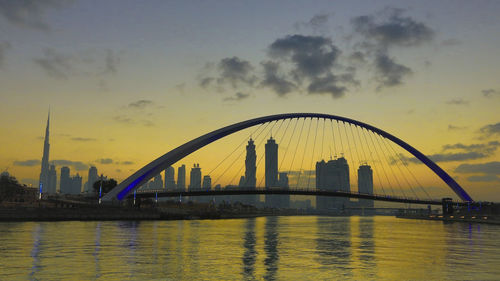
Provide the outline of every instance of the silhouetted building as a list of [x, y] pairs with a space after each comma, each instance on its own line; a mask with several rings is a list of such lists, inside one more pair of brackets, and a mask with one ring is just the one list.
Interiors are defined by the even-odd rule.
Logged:
[[[278, 186], [282, 189], [289, 189], [289, 181], [288, 176], [286, 172], [281, 172], [279, 173]], [[284, 195], [279, 195], [278, 197], [279, 207], [282, 208], [289, 208], [290, 206], [290, 195], [288, 194]]]
[[160, 173], [156, 175], [150, 185], [150, 189], [159, 190], [163, 189], [163, 182], [162, 178], [161, 173]]
[[89, 168], [88, 175], [87, 186], [86, 184], [85, 192], [90, 193], [94, 192], [93, 188], [93, 184], [99, 180], [98, 175], [97, 167], [93, 166]]
[[[366, 164], [365, 165], [361, 165], [358, 170], [358, 189], [359, 193], [361, 193], [373, 195], [373, 172], [370, 166]], [[363, 199], [359, 199], [359, 206], [362, 207], [366, 207], [373, 208], [374, 206], [374, 201], [372, 200]]]
[[176, 188], [175, 183], [175, 169], [171, 166], [169, 166], [165, 171], [165, 190], [169, 190], [171, 191], [175, 189]]
[[82, 177], [77, 173], [76, 175], [71, 178], [71, 187], [69, 192], [67, 193], [72, 194], [79, 194], [81, 193], [82, 183]]
[[59, 180], [60, 185], [59, 192], [65, 194], [69, 194], [71, 190], [71, 184], [70, 171], [69, 167], [65, 166], [63, 166], [60, 171], [60, 182]]
[[189, 190], [200, 190], [201, 188], [201, 178], [202, 180], [201, 173], [201, 169], [199, 166], [199, 164], [194, 164], [192, 169], [191, 167], [190, 177], [190, 181]]
[[240, 187], [245, 188], [245, 176], [241, 176], [239, 182], [238, 186]]
[[[250, 138], [246, 147], [245, 171], [245, 175], [243, 179], [243, 185], [239, 184], [247, 189], [256, 189], [256, 150], [255, 146], [254, 141]], [[246, 195], [244, 198], [245, 203], [251, 205], [257, 205], [258, 199], [258, 195]]]
[[[344, 157], [340, 157], [340, 158], [326, 162], [323, 160], [316, 163], [316, 187], [318, 190], [331, 191], [341, 191], [348, 192], [350, 191], [349, 168], [347, 161]], [[316, 196], [316, 209], [322, 211], [339, 211], [348, 204], [349, 200], [348, 198]]]
[[186, 188], [186, 168], [184, 164], [178, 168], [177, 189], [181, 190], [185, 190]]
[[[270, 137], [265, 146], [265, 186], [267, 190], [273, 187], [277, 187], [278, 181], [278, 145], [272, 137]], [[278, 207], [272, 199], [277, 196], [271, 195], [266, 195], [265, 200], [266, 206], [273, 207]]]
[[48, 181], [48, 184], [43, 192], [49, 194], [55, 194], [57, 190], [57, 175], [55, 167], [55, 165], [50, 165]]
[[43, 154], [41, 164], [41, 171], [39, 179], [39, 186], [42, 185], [42, 192], [45, 193], [45, 190], [48, 188], [49, 184], [49, 152], [50, 148], [49, 139], [49, 128], [50, 114], [50, 110], [49, 112], [46, 127], [45, 137], [44, 142]]
[[202, 187], [203, 190], [211, 190], [211, 177], [209, 175], [205, 175], [203, 178], [203, 182]]

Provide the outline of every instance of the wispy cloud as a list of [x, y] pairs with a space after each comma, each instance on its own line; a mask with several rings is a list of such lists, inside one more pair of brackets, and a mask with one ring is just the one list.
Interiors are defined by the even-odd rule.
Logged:
[[46, 31], [50, 30], [50, 26], [44, 19], [46, 12], [51, 9], [59, 9], [68, 4], [74, 2], [70, 0], [2, 0], [0, 3], [0, 15], [8, 22], [19, 27], [28, 28]]
[[21, 160], [15, 161], [14, 160], [13, 165], [18, 166], [30, 167], [35, 166], [41, 165], [41, 161], [37, 159], [31, 159], [29, 160]]

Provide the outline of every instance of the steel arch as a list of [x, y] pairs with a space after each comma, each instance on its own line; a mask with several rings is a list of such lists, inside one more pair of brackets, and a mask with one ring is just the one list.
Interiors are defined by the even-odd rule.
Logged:
[[103, 201], [113, 201], [116, 199], [121, 200], [126, 197], [129, 193], [140, 186], [171, 165], [197, 150], [217, 140], [244, 129], [257, 125], [277, 120], [301, 118], [315, 118], [335, 120], [355, 125], [376, 133], [392, 141], [410, 153], [426, 165], [446, 183], [459, 197], [462, 201], [473, 201], [467, 192], [450, 176], [440, 167], [422, 153], [407, 143], [396, 137], [380, 129], [365, 123], [352, 119], [340, 116], [317, 113], [285, 113], [255, 118], [230, 125], [211, 132], [194, 139], [170, 151], [141, 168], [122, 182], [103, 197]]

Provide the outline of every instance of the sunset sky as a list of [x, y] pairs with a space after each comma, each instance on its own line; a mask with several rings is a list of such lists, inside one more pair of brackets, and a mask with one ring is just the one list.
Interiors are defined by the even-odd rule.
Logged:
[[66, 165], [86, 178], [88, 167], [95, 164], [100, 172], [120, 180], [166, 152], [196, 137], [229, 124], [260, 116], [288, 112], [315, 112], [345, 116], [374, 125], [401, 138], [432, 158], [449, 173], [477, 200], [500, 200], [500, 78], [500, 1], [189, 1], [77, 1], [39, 0], [18, 1], [0, 0], [0, 112], [2, 133], [0, 137], [0, 170], [7, 170], [22, 182], [35, 185], [38, 181], [47, 113], [50, 105], [51, 115], [50, 161]]

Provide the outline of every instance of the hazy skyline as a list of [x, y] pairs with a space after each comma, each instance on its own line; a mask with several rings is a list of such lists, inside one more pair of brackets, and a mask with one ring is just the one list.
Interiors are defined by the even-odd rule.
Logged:
[[499, 54], [500, 38], [500, 1], [306, 1], [245, 2], [225, 1], [8, 1], [0, 0], [0, 85], [2, 127], [0, 169], [7, 169], [22, 182], [38, 179], [47, 111], [51, 107], [51, 160], [81, 173], [96, 164], [101, 172], [120, 181], [152, 160], [187, 141], [228, 124], [259, 116], [287, 112], [318, 112], [345, 116], [377, 126], [406, 141], [431, 157], [448, 172], [477, 200], [499, 200], [500, 174], [500, 117], [498, 113], [500, 102], [500, 58]]

